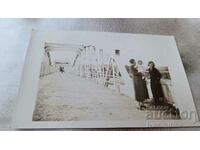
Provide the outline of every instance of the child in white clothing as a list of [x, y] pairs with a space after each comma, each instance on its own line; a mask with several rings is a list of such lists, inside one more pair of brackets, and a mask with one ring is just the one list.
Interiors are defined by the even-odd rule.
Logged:
[[137, 64], [138, 64], [137, 68], [138, 72], [142, 73], [142, 79], [144, 80], [145, 79], [146, 71], [145, 67], [141, 64], [143, 64], [142, 60], [138, 60]]

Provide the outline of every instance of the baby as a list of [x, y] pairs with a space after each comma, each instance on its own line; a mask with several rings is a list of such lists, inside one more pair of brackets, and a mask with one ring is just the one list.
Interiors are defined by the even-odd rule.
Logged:
[[138, 63], [137, 68], [138, 72], [142, 73], [142, 79], [145, 79], [146, 71], [145, 66], [144, 68], [142, 60], [138, 60], [137, 65]]

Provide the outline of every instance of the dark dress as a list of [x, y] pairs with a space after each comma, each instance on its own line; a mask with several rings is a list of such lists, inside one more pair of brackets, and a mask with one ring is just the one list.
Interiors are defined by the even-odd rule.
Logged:
[[131, 67], [130, 65], [130, 69], [132, 76], [133, 74], [133, 82], [135, 93], [135, 95], [136, 101], [141, 102], [142, 102], [147, 99], [149, 98], [148, 92], [146, 84], [146, 82], [143, 78], [142, 80], [142, 73], [138, 72], [138, 70], [132, 65]]
[[153, 70], [149, 69], [150, 78], [151, 88], [154, 100], [155, 100], [155, 104], [159, 104], [160, 100], [160, 98], [164, 98], [164, 96], [162, 88], [160, 82], [160, 80], [162, 76], [160, 72], [155, 67], [153, 68], [151, 69]]

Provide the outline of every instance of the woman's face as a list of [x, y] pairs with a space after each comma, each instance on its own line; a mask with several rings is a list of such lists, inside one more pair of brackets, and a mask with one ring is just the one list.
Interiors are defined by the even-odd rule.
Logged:
[[155, 64], [151, 63], [149, 65], [150, 69], [152, 69], [154, 65]]

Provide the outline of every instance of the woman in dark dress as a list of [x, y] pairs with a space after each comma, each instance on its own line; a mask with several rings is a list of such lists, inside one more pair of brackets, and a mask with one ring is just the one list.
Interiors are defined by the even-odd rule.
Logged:
[[144, 109], [145, 107], [143, 103], [145, 100], [149, 98], [146, 84], [145, 80], [143, 79], [143, 75], [140, 71], [139, 73], [136, 67], [136, 63], [134, 59], [131, 59], [129, 62], [131, 63], [130, 70], [130, 71], [133, 81], [134, 88], [135, 92], [135, 97], [137, 102], [138, 100], [140, 109]]
[[152, 61], [151, 60], [148, 64], [149, 68], [150, 79], [151, 87], [152, 92], [155, 103], [155, 105], [161, 104], [160, 103], [161, 98], [165, 97], [164, 96], [162, 88], [160, 82], [160, 80], [162, 76], [158, 69], [155, 66], [154, 62]]

